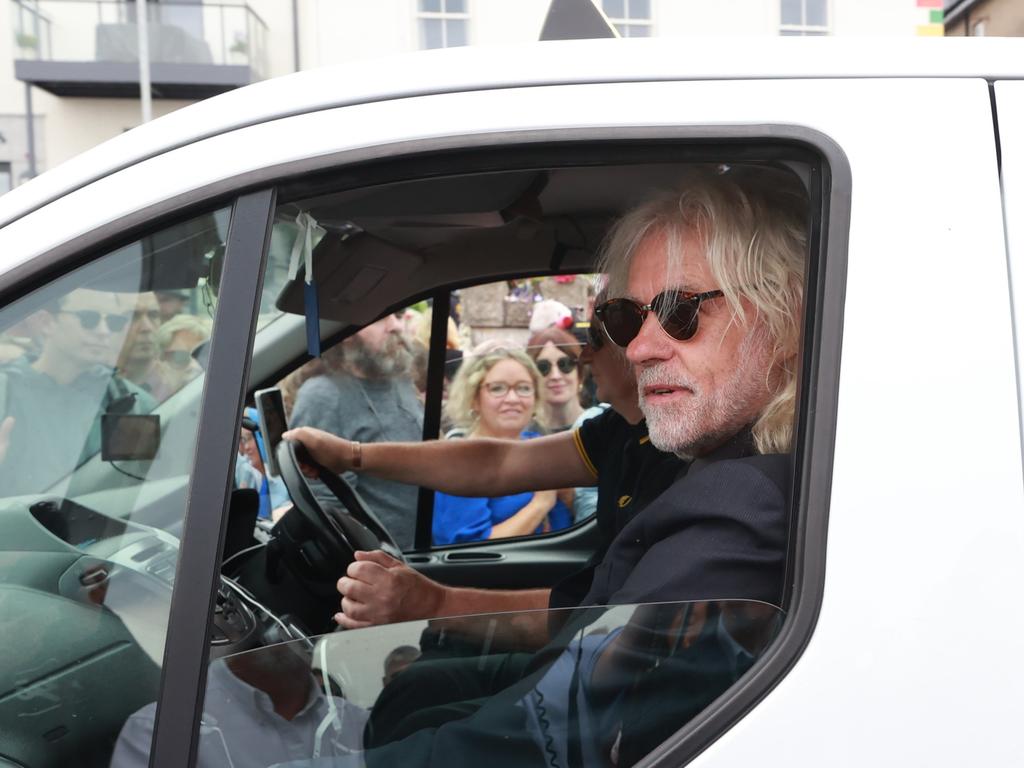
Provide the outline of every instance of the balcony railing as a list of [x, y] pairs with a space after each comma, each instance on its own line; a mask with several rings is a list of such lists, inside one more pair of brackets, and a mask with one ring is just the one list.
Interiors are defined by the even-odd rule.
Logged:
[[[12, 0], [15, 59], [25, 61], [72, 62], [138, 62], [137, 6], [134, 0]], [[261, 79], [267, 71], [267, 26], [245, 2], [147, 2], [149, 60], [154, 64], [227, 65], [246, 66], [252, 71], [253, 79]]]

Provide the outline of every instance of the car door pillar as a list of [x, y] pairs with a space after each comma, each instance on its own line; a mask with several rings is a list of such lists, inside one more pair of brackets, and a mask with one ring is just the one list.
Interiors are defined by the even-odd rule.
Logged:
[[234, 204], [225, 248], [194, 459], [169, 620], [150, 764], [151, 768], [178, 768], [192, 764], [196, 756], [198, 726], [201, 718], [210, 638], [210, 618], [218, 585], [219, 563], [226, 523], [226, 510], [231, 487], [243, 399], [248, 376], [276, 194], [273, 189], [240, 196]]

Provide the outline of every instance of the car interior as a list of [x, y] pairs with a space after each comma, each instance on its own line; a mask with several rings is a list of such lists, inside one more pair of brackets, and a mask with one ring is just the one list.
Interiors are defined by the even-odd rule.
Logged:
[[[677, 187], [696, 170], [727, 174], [743, 167], [795, 174], [809, 187], [822, 161], [809, 149], [789, 143], [727, 144], [608, 142], [588, 145], [556, 144], [414, 156], [281, 181], [277, 189], [277, 204], [248, 381], [247, 406], [257, 390], [275, 387], [312, 359], [307, 333], [309, 307], [318, 306], [317, 329], [324, 352], [387, 314], [427, 301], [445, 319], [459, 291], [483, 284], [556, 275], [589, 275], [611, 221], [655, 190]], [[130, 451], [142, 438], [130, 438], [127, 454], [93, 453], [50, 486], [4, 499], [0, 507], [0, 613], [3, 624], [33, 627], [35, 638], [0, 667], [0, 762], [34, 768], [67, 764], [109, 766], [124, 722], [155, 701], [204, 380], [201, 373], [151, 409], [159, 418], [160, 444], [147, 459]], [[430, 540], [433, 493], [419, 492], [414, 547], [401, 551], [385, 526], [341, 476], [322, 476], [337, 503], [325, 504], [300, 469], [302, 448], [285, 440], [274, 449], [294, 508], [276, 522], [257, 521], [258, 493], [249, 487], [232, 489], [226, 516], [221, 582], [211, 626], [211, 662], [218, 664], [284, 643], [295, 647], [332, 693], [370, 700], [381, 687], [357, 685], [361, 637], [375, 630], [334, 633], [339, 596], [335, 585], [356, 549], [385, 548], [431, 578], [447, 584], [497, 588], [547, 587], [576, 571], [592, 553], [597, 532], [592, 518], [548, 534], [437, 547]], [[214, 310], [225, 213], [190, 218], [186, 235], [122, 248], [104, 270], [135, 259], [150, 266], [130, 273], [135, 291], [186, 290], [200, 312]], [[445, 338], [431, 334], [423, 404], [423, 439], [439, 438], [444, 394]], [[2, 321], [6, 329], [46, 305], [43, 298], [29, 296]], [[63, 292], [104, 279], [100, 268], [68, 277]], [[695, 713], [679, 711], [645, 743], [671, 734]], [[412, 644], [427, 627], [421, 623], [401, 630]], [[695, 712], [725, 689], [717, 686], [693, 705]], [[306, 277], [311, 268], [317, 301], [311, 305]], [[315, 225], [307, 261], [300, 242]], [[776, 633], [785, 605], [769, 612]], [[658, 618], [678, 631], [679, 615]], [[606, 625], [629, 626], [628, 615]]]

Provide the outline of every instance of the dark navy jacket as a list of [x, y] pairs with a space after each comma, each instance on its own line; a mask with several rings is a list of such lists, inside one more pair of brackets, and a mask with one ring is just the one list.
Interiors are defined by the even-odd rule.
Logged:
[[791, 461], [789, 455], [752, 455], [748, 434], [743, 434], [708, 456], [694, 461], [687, 472], [622, 528], [593, 574], [592, 585], [581, 605], [631, 604], [649, 602], [728, 599], [760, 600], [779, 605], [782, 600], [788, 517], [788, 491]]

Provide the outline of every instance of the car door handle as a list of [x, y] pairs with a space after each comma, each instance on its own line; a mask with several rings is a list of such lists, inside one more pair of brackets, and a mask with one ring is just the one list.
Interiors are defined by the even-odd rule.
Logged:
[[497, 562], [505, 559], [505, 555], [496, 552], [476, 551], [457, 551], [446, 553], [443, 558], [445, 562]]

